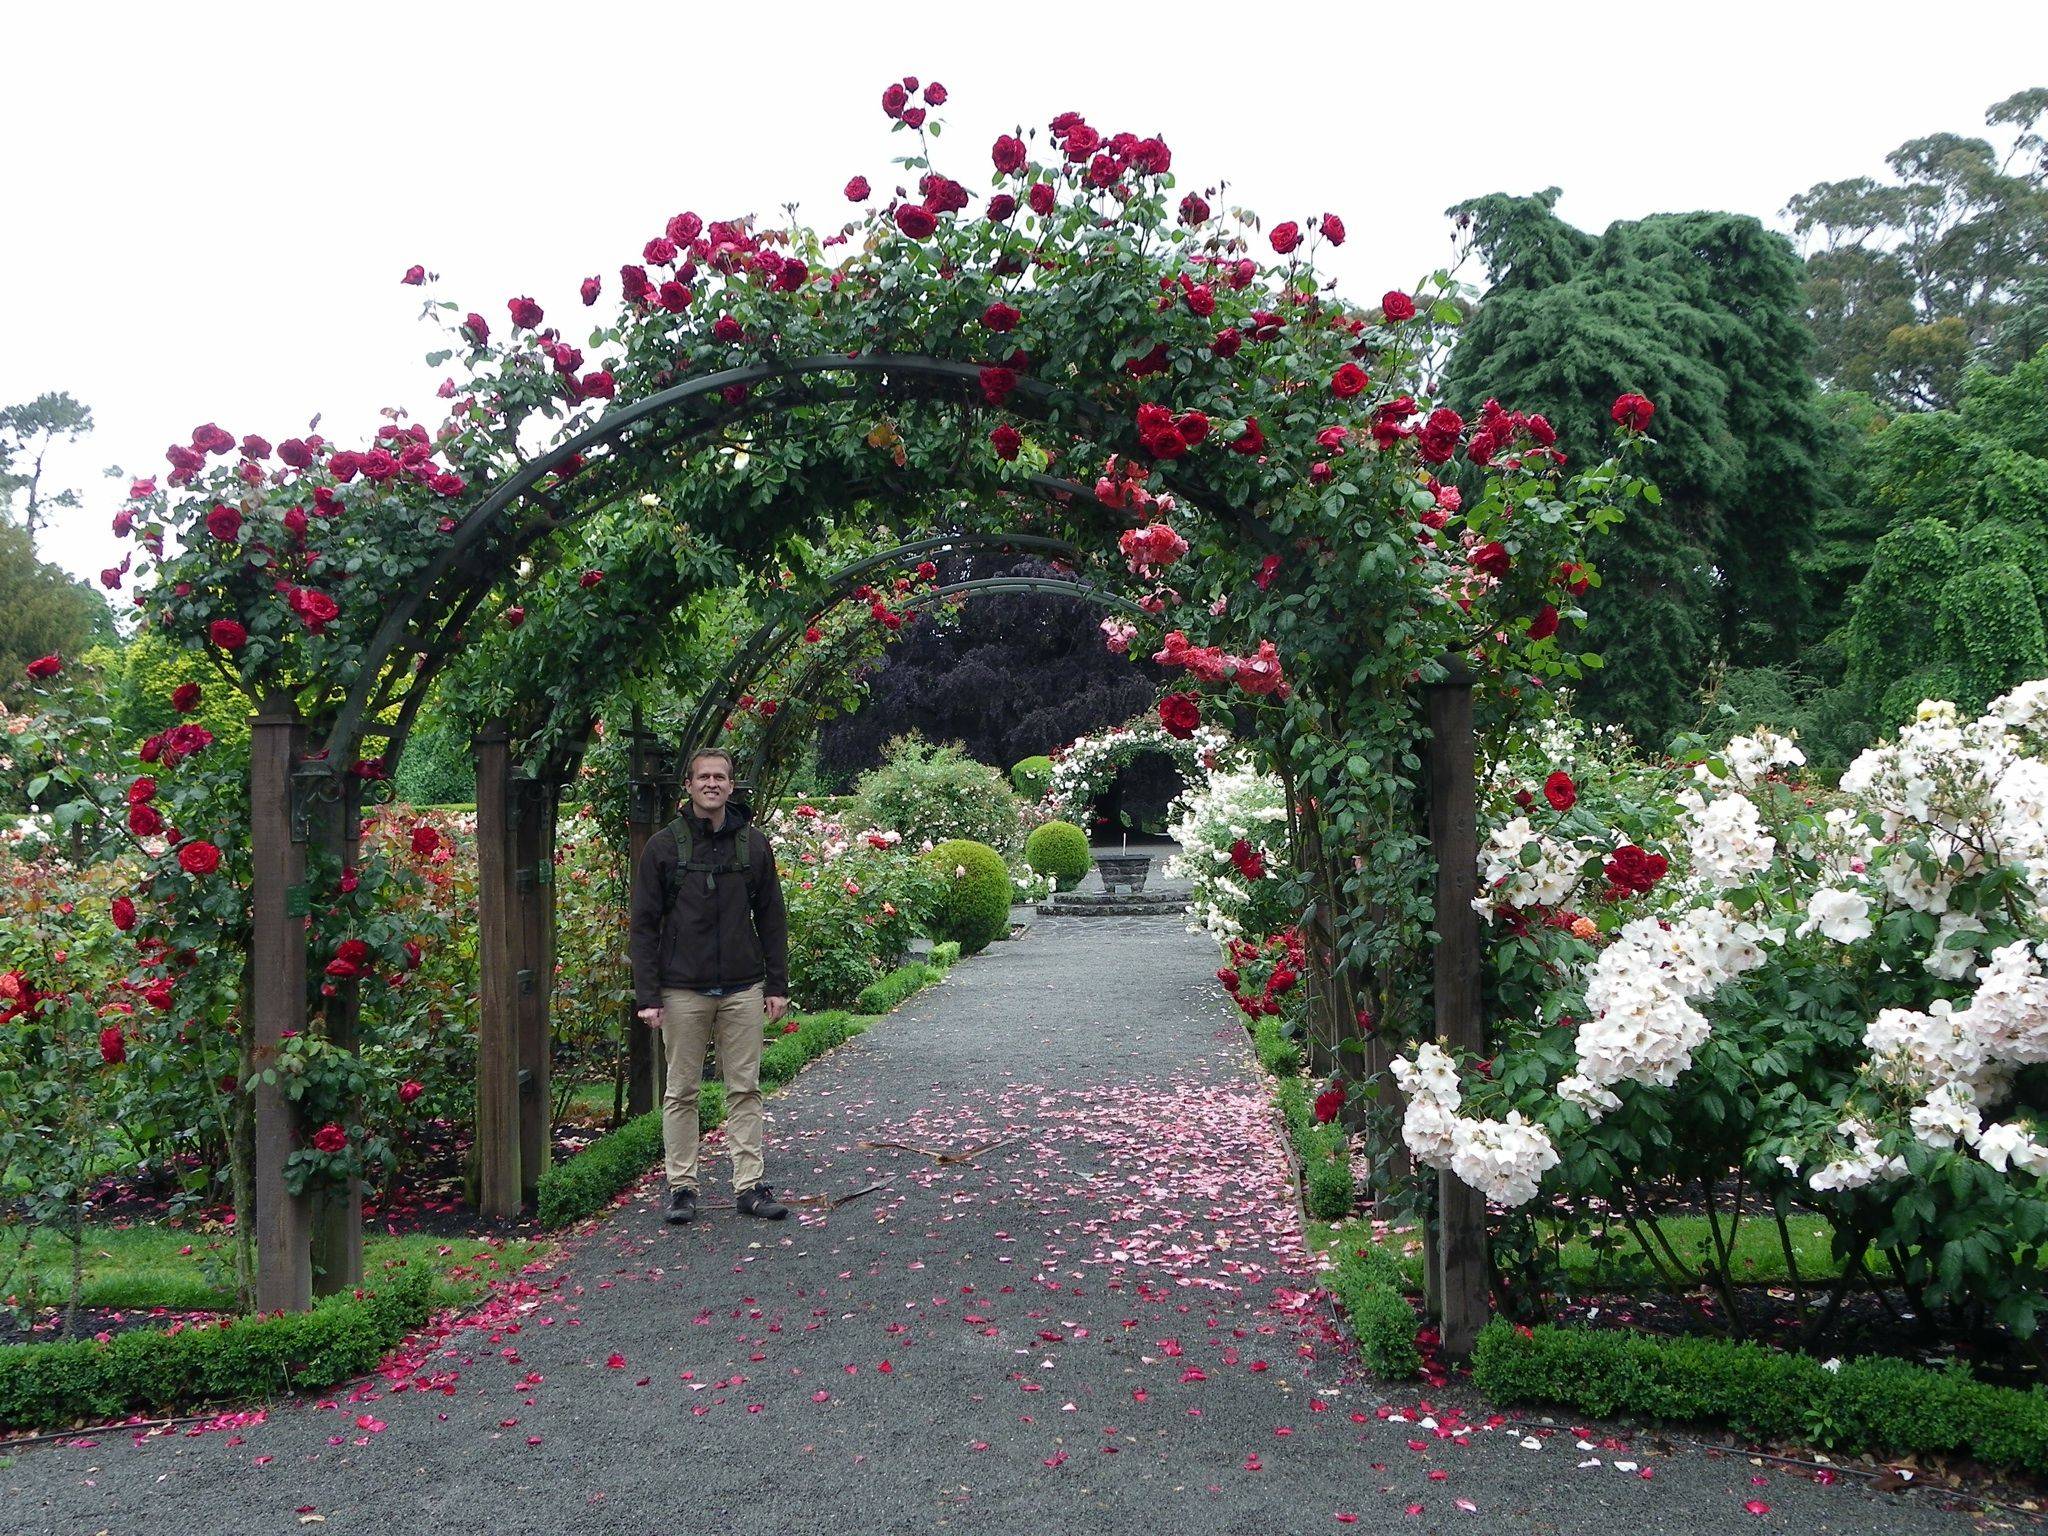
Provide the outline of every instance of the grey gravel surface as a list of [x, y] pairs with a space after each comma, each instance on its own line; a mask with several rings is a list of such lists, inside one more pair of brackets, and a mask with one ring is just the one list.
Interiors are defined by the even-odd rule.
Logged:
[[[453, 1532], [556, 1533], [1172, 1532], [1269, 1533], [1341, 1530], [1572, 1532], [1962, 1532], [1971, 1520], [1928, 1495], [1882, 1496], [1598, 1427], [1495, 1420], [1472, 1394], [1375, 1383], [1346, 1355], [1301, 1244], [1283, 1145], [1240, 1029], [1210, 978], [1214, 948], [1170, 919], [1049, 919], [976, 958], [769, 1100], [769, 1178], [785, 1196], [833, 1197], [884, 1185], [832, 1210], [809, 1204], [778, 1226], [712, 1208], [688, 1229], [662, 1226], [657, 1179], [486, 1313], [341, 1398], [276, 1405], [262, 1423], [28, 1449], [0, 1470], [0, 1531], [25, 1533]], [[716, 1157], [705, 1194], [727, 1197]]]

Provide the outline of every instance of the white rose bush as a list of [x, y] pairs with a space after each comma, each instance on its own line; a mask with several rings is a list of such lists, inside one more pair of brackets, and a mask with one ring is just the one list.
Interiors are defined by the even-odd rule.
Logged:
[[2045, 1308], [2041, 1247], [2048, 1238], [2048, 1131], [2036, 1119], [2048, 1099], [2048, 680], [2019, 686], [1972, 720], [1933, 700], [1891, 741], [1864, 752], [1833, 791], [1805, 781], [1797, 743], [1764, 731], [1660, 763], [1557, 715], [1517, 740], [1486, 773], [1482, 802], [1479, 905], [1487, 928], [1490, 1059], [1457, 1061], [1429, 1042], [1395, 1061], [1407, 1149], [1508, 1209], [1496, 1255], [1534, 1259], [1533, 1213], [1621, 1225], [1681, 1291], [1702, 1278], [1663, 1236], [1657, 1217], [1680, 1203], [1711, 1218], [1714, 1278], [1731, 1297], [1733, 1236], [1740, 1221], [1775, 1221], [1792, 1259], [1784, 1216], [1811, 1209], [1830, 1221], [1842, 1270], [1835, 1297], [1876, 1273], [1902, 1288], [1916, 1314], [1965, 1330], [1991, 1323], [2030, 1339]]

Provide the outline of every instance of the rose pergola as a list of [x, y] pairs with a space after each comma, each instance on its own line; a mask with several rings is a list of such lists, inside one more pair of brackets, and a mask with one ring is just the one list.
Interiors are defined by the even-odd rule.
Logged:
[[[1438, 716], [1438, 740], [1469, 726], [1468, 679], [1500, 710], [1538, 680], [1580, 675], [1564, 639], [1592, 573], [1582, 545], [1646, 487], [1618, 461], [1569, 463], [1543, 419], [1489, 405], [1471, 424], [1425, 392], [1457, 310], [1448, 276], [1361, 306], [1335, 293], [1313, 262], [1346, 234], [1331, 212], [1270, 227], [1181, 186], [1162, 140], [1100, 131], [1072, 112], [995, 140], [980, 195], [936, 167], [927, 117], [944, 91], [891, 83], [882, 106], [903, 153], [891, 175], [848, 182], [849, 219], [829, 229], [677, 214], [616, 272], [585, 277], [575, 300], [515, 298], [489, 316], [431, 298], [449, 414], [433, 427], [393, 414], [367, 442], [234, 435], [210, 423], [169, 450], [169, 474], [136, 484], [116, 526], [136, 539], [145, 622], [206, 651], [257, 710], [247, 807], [212, 799], [159, 850], [138, 932], [157, 952], [247, 946], [246, 1051], [256, 1117], [256, 1210], [263, 1305], [306, 1304], [309, 1229], [323, 1231], [323, 1287], [353, 1283], [361, 1261], [348, 1236], [355, 1182], [339, 1160], [316, 1220], [281, 1171], [311, 1138], [279, 1093], [280, 1049], [308, 1033], [347, 1059], [357, 990], [396, 947], [387, 933], [345, 974], [330, 961], [365, 926], [357, 806], [390, 772], [437, 676], [477, 736], [483, 919], [478, 1137], [484, 1210], [514, 1211], [544, 1159], [549, 905], [547, 852], [559, 792], [616, 681], [662, 659], [682, 618], [711, 596], [775, 590], [795, 550], [850, 514], [887, 516], [897, 537], [1051, 535], [1075, 550], [1076, 579], [1131, 606], [1129, 642], [1187, 673], [1161, 716], [1176, 731], [1228, 710], [1241, 741], [1285, 779], [1298, 814], [1294, 877], [1336, 1024], [1368, 1005], [1387, 1036], [1430, 1037], [1431, 916], [1470, 907], [1471, 861], [1433, 896], [1424, 761], [1429, 693], [1466, 699]], [[1470, 748], [1435, 788], [1442, 837], [1471, 837]], [[219, 868], [197, 869], [178, 849], [201, 836], [226, 851]], [[1616, 411], [1625, 448], [1648, 421]]]
[[1090, 807], [1107, 791], [1122, 768], [1145, 753], [1161, 753], [1172, 759], [1188, 796], [1196, 795], [1214, 772], [1235, 766], [1240, 750], [1226, 732], [1214, 726], [1200, 726], [1182, 737], [1152, 718], [1143, 718], [1075, 740], [1057, 752], [1045, 801], [1048, 809], [1056, 818], [1084, 823]]

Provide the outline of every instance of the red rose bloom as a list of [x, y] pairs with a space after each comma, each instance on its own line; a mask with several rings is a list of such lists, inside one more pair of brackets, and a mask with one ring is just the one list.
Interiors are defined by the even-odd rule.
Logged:
[[312, 1139], [314, 1147], [323, 1153], [334, 1154], [346, 1150], [348, 1143], [347, 1133], [338, 1123], [330, 1122], [317, 1129]]
[[1543, 789], [1544, 796], [1553, 809], [1561, 813], [1571, 810], [1576, 802], [1576, 785], [1566, 772], [1559, 770], [1551, 773], [1546, 780]]
[[179, 851], [179, 863], [186, 872], [195, 875], [205, 875], [214, 872], [221, 862], [221, 851], [213, 844], [204, 840], [186, 843]]
[[61, 657], [55, 652], [28, 663], [26, 669], [28, 676], [40, 680], [46, 680], [58, 676], [62, 670]]
[[440, 831], [429, 824], [416, 824], [410, 833], [410, 844], [412, 853], [416, 856], [427, 856], [439, 849], [442, 841]]
[[1013, 330], [1021, 320], [1021, 312], [1016, 308], [1004, 302], [994, 302], [987, 306], [981, 318], [982, 325], [989, 331], [1000, 334]]
[[593, 569], [584, 571], [579, 579], [580, 587], [586, 590], [594, 588], [604, 580], [604, 571]]
[[937, 230], [936, 218], [927, 210], [918, 204], [900, 204], [895, 212], [894, 218], [899, 230], [908, 237], [919, 240], [929, 238]]
[[806, 628], [804, 635], [805, 644], [818, 644], [822, 639], [822, 631], [817, 625], [811, 625]]
[[1256, 417], [1246, 418], [1245, 431], [1229, 445], [1234, 452], [1249, 456], [1262, 452], [1267, 445]]
[[948, 93], [946, 89], [941, 83], [934, 81], [926, 86], [923, 93], [924, 99], [928, 104], [935, 107], [944, 105], [948, 98]]
[[1557, 583], [1576, 596], [1585, 594], [1590, 588], [1590, 580], [1582, 572], [1582, 568], [1574, 563], [1567, 562], [1559, 565], [1555, 578]]
[[1246, 839], [1236, 839], [1228, 850], [1230, 862], [1239, 875], [1249, 881], [1256, 881], [1264, 878], [1266, 870], [1263, 852], [1251, 846]]
[[1617, 893], [1646, 893], [1658, 883], [1668, 870], [1668, 862], [1664, 856], [1648, 852], [1633, 844], [1621, 846], [1605, 863], [1602, 870]]
[[133, 781], [127, 790], [127, 801], [131, 806], [145, 803], [153, 799], [157, 793], [158, 785], [156, 780], [149, 776], [141, 776]]
[[100, 1035], [99, 1045], [103, 1062], [110, 1065], [119, 1064], [125, 1061], [125, 1037], [120, 1027], [111, 1025], [104, 1028]]
[[294, 438], [285, 440], [277, 446], [278, 457], [289, 467], [302, 470], [310, 467], [313, 457], [311, 448], [305, 441]]
[[242, 523], [242, 516], [238, 509], [217, 505], [208, 514], [205, 521], [209, 534], [218, 541], [232, 543], [238, 539]]
[[1219, 359], [1227, 359], [1236, 355], [1241, 348], [1243, 338], [1239, 330], [1234, 327], [1227, 327], [1217, 333], [1210, 344], [1213, 355]]
[[403, 285], [414, 286], [420, 286], [424, 284], [426, 275], [423, 265], [416, 264], [408, 268], [401, 281]]
[[1015, 427], [1005, 423], [995, 427], [989, 434], [989, 440], [996, 455], [1004, 461], [1014, 461], [1018, 456], [1021, 446], [1021, 435]]
[[1497, 541], [1491, 541], [1473, 550], [1469, 561], [1474, 570], [1497, 579], [1504, 577], [1510, 569], [1511, 557], [1504, 545]]
[[584, 375], [580, 385], [580, 390], [584, 397], [608, 400], [614, 398], [616, 390], [614, 376], [607, 370], [597, 370]]
[[1210, 216], [1210, 206], [1204, 199], [1193, 193], [1188, 193], [1181, 199], [1178, 209], [1178, 219], [1182, 225], [1190, 227], [1204, 223]]
[[1211, 429], [1210, 419], [1201, 411], [1191, 410], [1177, 418], [1175, 426], [1184, 443], [1191, 448], [1205, 441]]
[[162, 816], [153, 805], [135, 804], [130, 807], [127, 819], [130, 832], [139, 837], [146, 837], [155, 835], [162, 831], [164, 824]]
[[1015, 173], [1023, 168], [1027, 161], [1026, 146], [1020, 138], [1012, 135], [1002, 135], [995, 140], [992, 150], [992, 157], [995, 168], [998, 172], [1006, 175]]
[[473, 346], [481, 348], [488, 343], [490, 332], [488, 324], [482, 316], [475, 312], [469, 312], [460, 328], [467, 336]]
[[1413, 318], [1416, 313], [1416, 307], [1412, 299], [1408, 294], [1398, 291], [1390, 291], [1383, 295], [1381, 308], [1384, 318], [1391, 323], [1401, 323]]
[[647, 242], [643, 248], [643, 259], [649, 266], [666, 266], [674, 263], [678, 254], [676, 245], [664, 235], [655, 237]]
[[881, 104], [886, 115], [892, 118], [901, 118], [909, 99], [908, 91], [903, 85], [892, 83], [883, 93]]
[[849, 179], [843, 189], [845, 197], [851, 202], [862, 202], [869, 197], [872, 189], [868, 179], [860, 174]]
[[1640, 394], [1626, 393], [1619, 396], [1614, 402], [1610, 413], [1613, 421], [1632, 431], [1646, 431], [1655, 410], [1653, 403]]
[[1215, 307], [1213, 288], [1208, 284], [1195, 284], [1184, 280], [1184, 302], [1191, 313], [1201, 318], [1207, 318], [1213, 314]]
[[1276, 226], [1271, 232], [1269, 237], [1273, 250], [1282, 255], [1290, 254], [1301, 244], [1301, 231], [1296, 223], [1289, 221]]
[[587, 307], [593, 306], [600, 295], [602, 290], [601, 277], [591, 276], [583, 280], [580, 289], [581, 302]]
[[1001, 223], [1009, 219], [1016, 211], [1018, 204], [1014, 196], [1007, 193], [1000, 193], [990, 199], [986, 209], [986, 217], [990, 223]]
[[337, 980], [357, 979], [361, 973], [361, 967], [355, 963], [341, 958], [337, 958], [327, 963], [324, 969], [324, 975]]
[[534, 329], [540, 326], [544, 317], [543, 309], [529, 297], [522, 296], [508, 301], [508, 309], [515, 327]]
[[1559, 612], [1553, 605], [1545, 604], [1531, 622], [1528, 632], [1528, 638], [1533, 641], [1545, 639], [1555, 634], [1559, 626]]
[[979, 369], [978, 380], [984, 400], [990, 405], [999, 407], [1016, 387], [1017, 375], [1011, 368], [999, 365], [988, 365]]
[[680, 313], [688, 307], [695, 297], [692, 290], [682, 283], [671, 280], [661, 283], [656, 291], [656, 299], [661, 308], [671, 313]]
[[1322, 217], [1320, 226], [1323, 237], [1333, 247], [1342, 245], [1347, 237], [1347, 230], [1341, 218], [1333, 213], [1326, 212]]
[[504, 611], [503, 618], [508, 628], [516, 629], [522, 625], [526, 618], [526, 610], [520, 605], [511, 605]]
[[1352, 363], [1346, 363], [1339, 368], [1330, 380], [1331, 393], [1339, 398], [1349, 399], [1361, 393], [1370, 383], [1370, 379], [1364, 370]]
[[125, 932], [132, 930], [137, 922], [137, 909], [132, 899], [124, 895], [114, 898], [111, 904], [111, 916], [114, 926], [119, 930]]
[[1328, 1123], [1336, 1119], [1344, 1107], [1347, 1095], [1343, 1085], [1333, 1085], [1317, 1095], [1313, 1103], [1315, 1119], [1320, 1123]]
[[712, 333], [715, 340], [729, 344], [739, 341], [743, 335], [743, 327], [731, 314], [723, 314], [714, 322]]
[[174, 710], [181, 713], [190, 713], [197, 709], [202, 701], [203, 693], [201, 685], [194, 683], [186, 683], [179, 686], [174, 692], [171, 700]]
[[1048, 183], [1034, 183], [1027, 192], [1027, 201], [1034, 212], [1041, 216], [1049, 215], [1054, 209], [1056, 202], [1055, 189]]
[[1158, 706], [1158, 714], [1163, 728], [1176, 739], [1190, 739], [1201, 723], [1198, 697], [1190, 693], [1176, 692], [1163, 696]]
[[424, 1085], [416, 1080], [408, 1079], [401, 1084], [398, 1090], [398, 1098], [402, 1104], [410, 1105], [419, 1099], [424, 1093]]

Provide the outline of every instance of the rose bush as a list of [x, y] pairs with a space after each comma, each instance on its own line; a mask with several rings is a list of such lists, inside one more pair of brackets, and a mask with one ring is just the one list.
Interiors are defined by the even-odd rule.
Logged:
[[1762, 732], [1661, 765], [1558, 719], [1501, 760], [1489, 783], [1482, 901], [1491, 929], [1489, 993], [1498, 1047], [1485, 1063], [1455, 1062], [1429, 1043], [1396, 1067], [1407, 1101], [1402, 1132], [1412, 1152], [1515, 1208], [1547, 1189], [1612, 1209], [1654, 1262], [1681, 1269], [1655, 1225], [1660, 1206], [1681, 1195], [1705, 1205], [1728, 1286], [1727, 1246], [1744, 1213], [1819, 1210], [1831, 1223], [1846, 1285], [1887, 1266], [1919, 1311], [1966, 1329], [1994, 1324], [2030, 1338], [2045, 1305], [2040, 1243], [2048, 1233], [2048, 1160], [2034, 1129], [2048, 1083], [2048, 682], [2009, 692], [1973, 721], [1936, 700], [1894, 740], [1864, 752], [1832, 795], [1802, 781], [1797, 744]]

